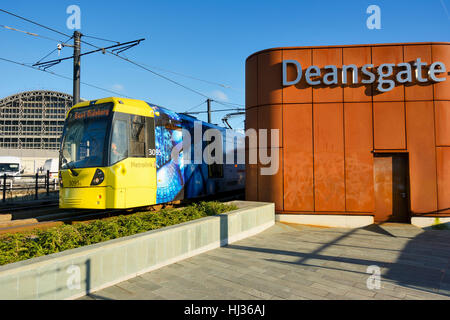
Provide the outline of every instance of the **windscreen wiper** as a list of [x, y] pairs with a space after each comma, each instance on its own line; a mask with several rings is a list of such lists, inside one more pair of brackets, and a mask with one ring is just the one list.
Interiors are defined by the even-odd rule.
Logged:
[[71, 173], [73, 176], [77, 176], [80, 174], [73, 170], [74, 168], [74, 167], [69, 165], [69, 162], [67, 165], [68, 169]]

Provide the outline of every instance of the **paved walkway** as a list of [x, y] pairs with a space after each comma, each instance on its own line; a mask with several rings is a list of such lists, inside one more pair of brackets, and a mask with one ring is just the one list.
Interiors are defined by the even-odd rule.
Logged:
[[[326, 228], [278, 224], [258, 235], [159, 269], [94, 293], [81, 299], [276, 299], [450, 299], [450, 231], [439, 230], [425, 231], [410, 225], [386, 224], [380, 226], [374, 225], [360, 229]], [[367, 273], [367, 268], [372, 265], [378, 266], [381, 273], [380, 288], [371, 290], [367, 287], [368, 279], [372, 274]], [[368, 283], [376, 287], [376, 279], [371, 278]]]

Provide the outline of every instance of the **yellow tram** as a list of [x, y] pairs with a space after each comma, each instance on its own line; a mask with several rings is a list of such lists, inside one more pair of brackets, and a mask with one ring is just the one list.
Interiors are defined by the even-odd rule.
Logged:
[[[183, 145], [182, 128], [192, 132], [196, 119], [140, 100], [110, 97], [98, 100], [81, 102], [70, 109], [67, 115], [61, 140], [59, 177], [60, 183], [59, 204], [61, 208], [105, 209], [119, 209], [145, 206], [188, 198], [193, 198], [225, 191], [243, 189], [245, 182], [243, 165], [230, 165], [224, 164], [211, 166], [203, 163], [187, 164], [183, 163], [183, 149], [176, 146]], [[226, 129], [202, 122], [205, 129], [213, 127], [223, 131]], [[175, 151], [178, 161], [172, 159]]]

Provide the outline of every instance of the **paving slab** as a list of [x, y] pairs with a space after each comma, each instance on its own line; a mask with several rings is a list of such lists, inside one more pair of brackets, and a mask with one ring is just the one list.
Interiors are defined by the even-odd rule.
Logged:
[[425, 230], [406, 224], [383, 224], [354, 229], [317, 227], [277, 223], [272, 227], [257, 235], [176, 263], [93, 293], [80, 299], [195, 299], [227, 300], [232, 299], [290, 300], [311, 299], [378, 299], [385, 300], [408, 299], [441, 299], [450, 300], [450, 230]]

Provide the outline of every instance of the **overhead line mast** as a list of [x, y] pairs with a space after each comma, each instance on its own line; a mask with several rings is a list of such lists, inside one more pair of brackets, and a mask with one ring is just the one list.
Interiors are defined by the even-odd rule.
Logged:
[[80, 102], [80, 85], [81, 59], [80, 55], [81, 51], [81, 38], [82, 34], [78, 31], [74, 31], [74, 44], [73, 67], [73, 105], [74, 105]]

